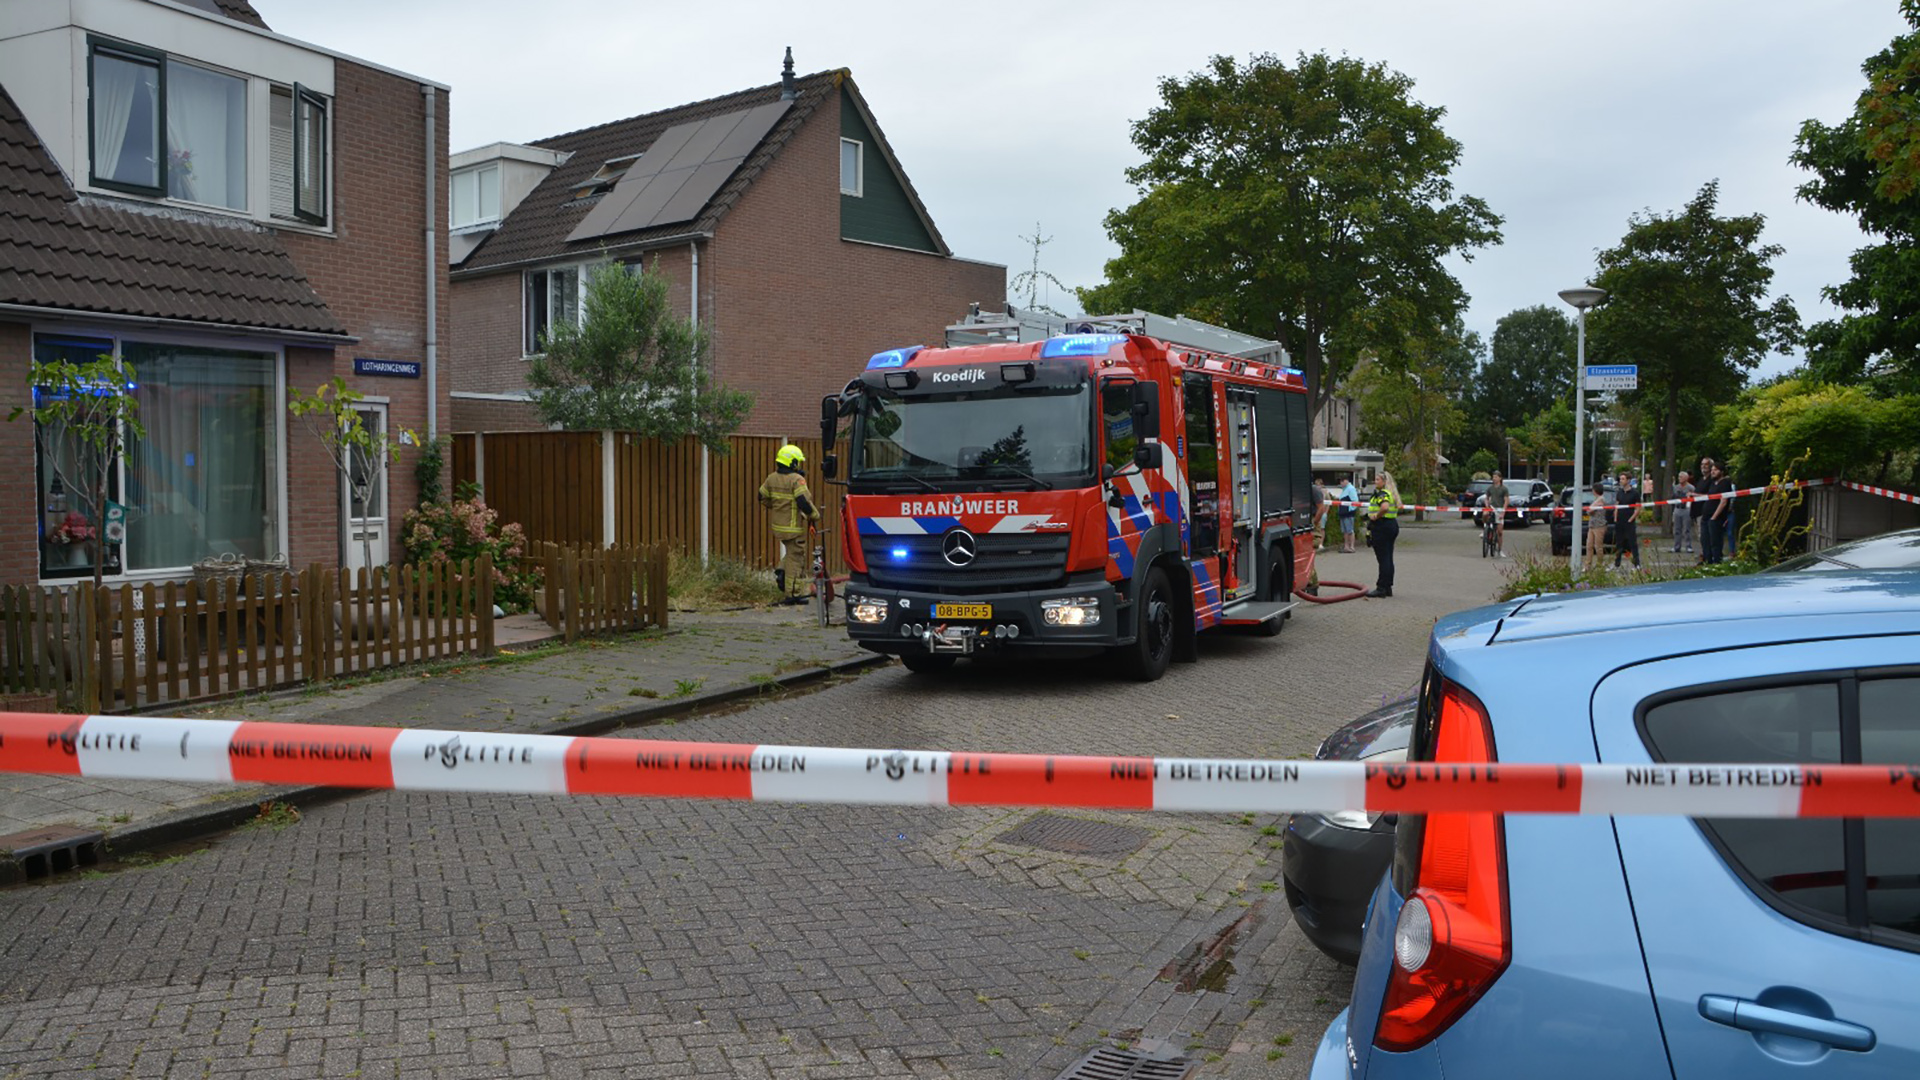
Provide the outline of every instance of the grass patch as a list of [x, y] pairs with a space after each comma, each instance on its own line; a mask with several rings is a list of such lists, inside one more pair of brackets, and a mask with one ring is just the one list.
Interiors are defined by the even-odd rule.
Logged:
[[1503, 570], [1504, 580], [1493, 596], [1496, 603], [1536, 594], [1587, 591], [1600, 588], [1624, 587], [1658, 582], [1744, 575], [1763, 569], [1757, 564], [1735, 558], [1713, 565], [1660, 566], [1649, 561], [1645, 572], [1634, 572], [1624, 566], [1617, 571], [1608, 566], [1586, 566], [1578, 579], [1574, 578], [1567, 558], [1527, 553], [1516, 558]]
[[670, 553], [668, 576], [668, 597], [673, 606], [685, 610], [698, 610], [772, 604], [782, 599], [770, 572], [752, 567], [735, 558], [712, 554], [704, 567], [698, 557], [677, 552]]

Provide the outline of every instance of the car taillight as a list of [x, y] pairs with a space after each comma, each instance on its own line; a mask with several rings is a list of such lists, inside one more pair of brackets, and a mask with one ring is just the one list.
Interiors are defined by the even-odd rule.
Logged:
[[[1387, 1051], [1415, 1050], [1440, 1034], [1487, 990], [1507, 965], [1511, 957], [1502, 826], [1499, 815], [1484, 813], [1428, 813], [1419, 827], [1417, 866], [1395, 929], [1393, 957], [1373, 1044]], [[1485, 707], [1469, 693], [1450, 682], [1442, 684], [1432, 738], [1433, 762], [1490, 763], [1496, 759]]]

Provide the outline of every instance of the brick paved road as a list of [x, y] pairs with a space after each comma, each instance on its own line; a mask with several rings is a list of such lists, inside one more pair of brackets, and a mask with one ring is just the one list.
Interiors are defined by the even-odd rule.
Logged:
[[[0, 892], [0, 1077], [490, 1077], [495, 1076], [1052, 1077], [1092, 1045], [1121, 1042], [1187, 1051], [1204, 1075], [1302, 1077], [1319, 1030], [1343, 1003], [1349, 971], [1320, 957], [1290, 928], [1277, 890], [1273, 821], [1213, 815], [1080, 815], [1146, 829], [1145, 846], [1122, 859], [1056, 855], [995, 840], [1033, 811], [817, 807], [381, 793], [314, 808], [289, 828], [247, 828], [167, 863]], [[1289, 757], [1308, 754], [1330, 727], [1413, 684], [1433, 617], [1486, 599], [1498, 579], [1468, 525], [1449, 522], [1404, 531], [1397, 597], [1303, 610], [1279, 639], [1210, 639], [1200, 662], [1149, 686], [1114, 681], [1095, 665], [962, 668], [929, 680], [892, 667], [811, 695], [631, 733], [633, 737], [1024, 751]], [[1200, 987], [1193, 945], [1217, 940], [1231, 950]], [[1366, 552], [1323, 562], [1323, 576], [1372, 578]]]

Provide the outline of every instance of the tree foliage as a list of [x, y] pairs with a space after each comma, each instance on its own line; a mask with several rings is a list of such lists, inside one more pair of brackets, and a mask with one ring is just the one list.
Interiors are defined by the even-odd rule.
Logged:
[[710, 341], [705, 329], [669, 311], [667, 279], [641, 266], [606, 263], [588, 273], [584, 291], [584, 319], [579, 326], [557, 319], [529, 366], [533, 401], [545, 420], [569, 430], [612, 430], [635, 433], [673, 443], [690, 436], [717, 453], [729, 453], [728, 436], [738, 429], [753, 405], [752, 395], [720, 385], [711, 374]]
[[1463, 416], [1447, 379], [1449, 370], [1458, 366], [1458, 354], [1467, 347], [1461, 340], [1462, 329], [1457, 325], [1427, 338], [1404, 341], [1391, 363], [1375, 362], [1363, 365], [1349, 382], [1349, 389], [1359, 401], [1363, 424], [1362, 443], [1380, 446], [1404, 496], [1417, 504], [1431, 504], [1439, 494], [1441, 437], [1458, 429]]
[[1709, 181], [1678, 213], [1634, 215], [1620, 244], [1599, 254], [1595, 284], [1609, 292], [1607, 302], [1588, 316], [1589, 362], [1637, 363], [1641, 397], [1663, 398], [1664, 467], [1657, 477], [1658, 491], [1667, 487], [1674, 463], [1681, 394], [1692, 389], [1716, 404], [1734, 399], [1746, 375], [1768, 353], [1789, 348], [1798, 340], [1798, 316], [1789, 298], [1767, 299], [1773, 275], [1772, 263], [1785, 249], [1761, 242], [1764, 215], [1721, 217], [1716, 212], [1718, 181]]
[[1791, 161], [1816, 175], [1798, 188], [1798, 197], [1815, 205], [1856, 218], [1863, 231], [1881, 240], [1856, 251], [1850, 258], [1851, 278], [1822, 290], [1824, 297], [1847, 314], [1811, 326], [1807, 333], [1809, 370], [1822, 379], [1848, 383], [1876, 379], [1887, 393], [1920, 390], [1920, 200], [1911, 197], [1920, 175], [1920, 0], [1903, 0], [1901, 8], [1916, 32], [1903, 35], [1861, 65], [1869, 84], [1857, 100], [1853, 114], [1833, 127], [1812, 119], [1803, 123]]
[[[111, 474], [125, 454], [127, 437], [144, 438], [147, 433], [138, 418], [136, 373], [132, 366], [105, 352], [83, 362], [61, 358], [31, 361], [27, 382], [34, 403], [30, 412], [41, 447], [40, 459], [56, 472], [69, 496], [79, 503], [96, 539], [93, 545], [95, 586], [103, 580], [106, 547], [117, 542], [106, 529]], [[63, 456], [48, 449], [68, 440], [74, 445], [76, 475], [66, 475], [61, 465]], [[29, 410], [17, 406], [8, 417], [9, 421], [18, 420]]]
[[1742, 483], [1759, 483], [1790, 470], [1800, 477], [1837, 476], [1878, 485], [1911, 480], [1920, 461], [1920, 394], [1876, 398], [1865, 387], [1825, 384], [1795, 376], [1744, 392], [1737, 401], [1716, 410], [1712, 432], [1734, 476]]
[[1576, 359], [1576, 330], [1573, 321], [1560, 310], [1543, 304], [1512, 311], [1497, 322], [1488, 361], [1479, 371], [1474, 388], [1476, 411], [1499, 431], [1523, 426], [1528, 419], [1559, 402], [1571, 400]]
[[1321, 53], [1299, 56], [1292, 66], [1271, 55], [1256, 55], [1246, 63], [1216, 55], [1202, 72], [1160, 82], [1161, 104], [1133, 126], [1132, 140], [1147, 159], [1126, 174], [1141, 192], [1138, 202], [1107, 214], [1106, 229], [1122, 253], [1106, 265], [1106, 282], [1078, 293], [1087, 311], [1144, 309], [1186, 315], [1280, 341], [1306, 373], [1316, 414], [1362, 355], [1390, 356], [1407, 340], [1449, 323], [1465, 304], [1465, 292], [1442, 261], [1499, 241], [1499, 219], [1480, 198], [1455, 194], [1450, 178], [1462, 149], [1439, 125], [1445, 110], [1412, 100], [1412, 80], [1381, 65]]

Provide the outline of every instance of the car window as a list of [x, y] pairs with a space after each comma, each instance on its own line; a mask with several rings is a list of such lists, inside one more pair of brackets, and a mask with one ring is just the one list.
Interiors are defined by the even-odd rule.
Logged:
[[[1920, 713], [1910, 705], [1920, 691], [1920, 677], [1842, 677], [1796, 684], [1730, 690], [1662, 702], [1644, 710], [1641, 730], [1656, 759], [1671, 763], [1813, 764], [1855, 762], [1899, 764], [1920, 760]], [[1705, 819], [1700, 825], [1756, 894], [1786, 915], [1820, 928], [1920, 951], [1920, 823], [1916, 820], [1803, 819], [1799, 820]], [[1848, 847], [1864, 853], [1864, 863], [1848, 864]], [[1858, 717], [1857, 725], [1842, 723], [1849, 711]]]
[[[1920, 936], [1920, 822], [1895, 819], [1868, 819], [1865, 824], [1867, 914], [1871, 925]], [[1920, 720], [1916, 720], [1915, 695], [1920, 693], [1920, 678], [1891, 678], [1861, 681], [1859, 692], [1862, 762], [1870, 764], [1907, 764], [1920, 762]]]

